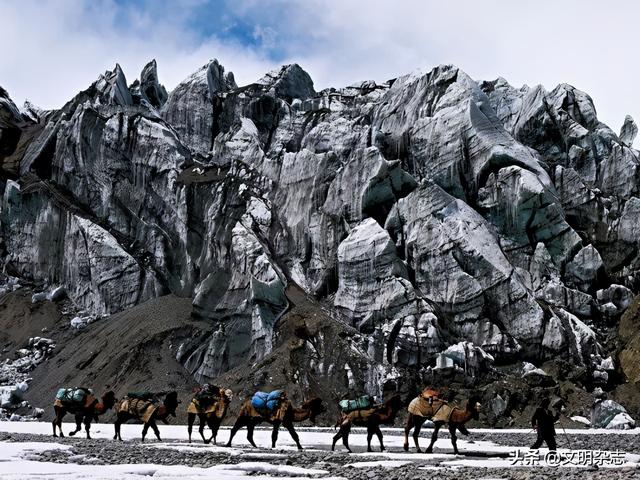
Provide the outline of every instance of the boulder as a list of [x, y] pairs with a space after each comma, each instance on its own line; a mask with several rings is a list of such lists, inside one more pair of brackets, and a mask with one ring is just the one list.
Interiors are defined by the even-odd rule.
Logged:
[[608, 288], [596, 291], [597, 301], [603, 304], [612, 303], [618, 311], [622, 312], [628, 308], [632, 301], [634, 296], [633, 292], [628, 288], [622, 285], [612, 284]]
[[564, 278], [568, 285], [574, 286], [583, 291], [587, 291], [592, 288], [600, 276], [603, 272], [604, 267], [602, 259], [599, 253], [593, 245], [588, 245], [580, 250], [566, 266]]
[[624, 429], [632, 428], [635, 426], [635, 422], [628, 414], [623, 406], [612, 400], [607, 399], [596, 402], [592, 408], [591, 415], [591, 425], [593, 428]]

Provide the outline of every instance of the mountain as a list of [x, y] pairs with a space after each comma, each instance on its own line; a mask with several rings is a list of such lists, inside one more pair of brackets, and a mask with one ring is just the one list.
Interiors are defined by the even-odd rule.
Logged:
[[[153, 315], [125, 314], [161, 296], [190, 302], [191, 319], [178, 319], [180, 334], [166, 345], [172, 356], [197, 382], [224, 381], [244, 390], [272, 386], [322, 392], [334, 398], [364, 392], [380, 396], [389, 391], [413, 392], [424, 383], [490, 388], [506, 376], [522, 379], [522, 362], [547, 367], [557, 395], [566, 379], [588, 393], [599, 387], [615, 393], [634, 359], [618, 331], [619, 320], [640, 288], [640, 156], [632, 146], [638, 128], [628, 116], [619, 135], [598, 120], [592, 98], [571, 86], [514, 88], [504, 80], [477, 82], [455, 66], [439, 66], [426, 73], [413, 73], [381, 84], [371, 81], [316, 92], [311, 78], [299, 65], [287, 65], [246, 86], [238, 87], [232, 74], [214, 59], [169, 92], [160, 84], [155, 60], [149, 63], [130, 86], [120, 66], [104, 74], [57, 111], [41, 111], [29, 104], [20, 110], [0, 88], [1, 235], [4, 284], [32, 289], [36, 302], [60, 286], [68, 298], [60, 318], [79, 327], [92, 322], [153, 322]], [[88, 340], [110, 329], [90, 324], [80, 334]], [[170, 330], [172, 310], [152, 308]], [[190, 320], [198, 324], [193, 334], [184, 333]], [[530, 388], [544, 388], [546, 380], [538, 378]], [[518, 397], [517, 387], [501, 396]], [[136, 348], [135, 340], [127, 336], [127, 348]]]

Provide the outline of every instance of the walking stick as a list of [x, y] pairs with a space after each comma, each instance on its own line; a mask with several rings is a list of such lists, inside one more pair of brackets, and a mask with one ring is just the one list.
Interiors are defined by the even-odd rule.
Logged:
[[569, 445], [569, 449], [572, 450], [572, 445], [570, 440], [563, 425], [561, 423], [561, 427], [563, 431], [563, 433]]

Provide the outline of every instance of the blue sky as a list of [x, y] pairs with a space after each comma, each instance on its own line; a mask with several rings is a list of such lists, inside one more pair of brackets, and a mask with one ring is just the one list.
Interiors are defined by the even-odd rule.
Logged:
[[132, 83], [148, 60], [157, 58], [160, 80], [170, 89], [209, 60], [216, 57], [243, 84], [256, 80], [269, 70], [286, 63], [298, 62], [313, 78], [317, 89], [344, 85], [363, 79], [385, 80], [421, 68], [427, 70], [441, 63], [453, 63], [478, 80], [504, 77], [515, 86], [542, 84], [549, 89], [564, 81], [589, 93], [594, 99], [600, 118], [617, 131], [628, 113], [640, 118], [640, 94], [637, 84], [640, 68], [637, 58], [638, 37], [635, 30], [640, 13], [640, 2], [581, 0], [447, 0], [367, 0], [234, 0], [0, 0], [0, 82], [18, 103], [27, 98], [46, 108], [58, 107], [118, 62]]

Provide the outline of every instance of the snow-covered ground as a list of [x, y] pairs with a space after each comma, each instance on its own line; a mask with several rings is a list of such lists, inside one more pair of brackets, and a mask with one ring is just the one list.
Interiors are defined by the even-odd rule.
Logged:
[[[77, 453], [77, 447], [85, 444], [84, 433], [73, 441], [51, 438], [51, 424], [42, 422], [0, 422], [0, 434], [6, 440], [0, 444], [0, 480], [35, 479], [59, 480], [94, 479], [117, 480], [151, 477], [165, 479], [205, 478], [228, 479], [243, 478], [250, 474], [252, 478], [349, 478], [366, 469], [391, 472], [411, 466], [421, 470], [467, 468], [511, 468], [514, 462], [513, 453], [523, 445], [500, 445], [482, 438], [497, 433], [525, 434], [530, 431], [522, 429], [501, 430], [473, 429], [471, 440], [459, 439], [458, 445], [462, 455], [452, 455], [449, 438], [440, 438], [436, 444], [436, 453], [429, 455], [404, 452], [402, 430], [397, 428], [384, 429], [386, 452], [379, 452], [379, 446], [375, 436], [372, 444], [376, 452], [366, 453], [366, 436], [361, 429], [354, 429], [350, 437], [350, 444], [355, 453], [346, 456], [341, 444], [337, 445], [338, 453], [329, 453], [334, 430], [327, 428], [307, 428], [299, 430], [302, 443], [305, 447], [304, 460], [299, 462], [300, 454], [286, 431], [280, 431], [277, 450], [269, 450], [271, 429], [257, 429], [254, 438], [260, 449], [251, 448], [246, 440], [246, 430], [239, 431], [232, 448], [221, 446], [228, 439], [229, 431], [224, 427], [218, 434], [219, 445], [203, 445], [196, 430], [195, 442], [188, 445], [186, 425], [160, 425], [163, 442], [153, 440], [141, 445], [139, 439], [142, 425], [126, 425], [122, 426], [123, 447], [134, 446], [143, 453], [131, 463], [99, 465], [92, 463], [98, 452]], [[113, 424], [94, 424], [91, 430], [97, 449], [117, 443], [109, 441], [113, 434]], [[607, 446], [607, 435], [638, 435], [640, 430], [627, 431], [567, 430], [568, 436], [596, 435], [602, 439], [602, 445]], [[159, 451], [168, 458], [189, 454], [191, 464], [166, 464], [157, 461]], [[204, 466], [193, 466], [193, 457], [218, 455], [225, 460]], [[626, 468], [640, 468], [640, 454], [625, 453], [623, 463]], [[5, 433], [29, 436], [28, 440], [16, 442]], [[422, 447], [426, 447], [431, 430], [427, 430], [421, 438]], [[62, 429], [66, 432], [73, 429], [71, 424], [64, 424]], [[55, 463], [55, 455], [67, 460], [63, 463]], [[571, 454], [569, 450], [559, 450], [562, 455]], [[157, 460], [146, 464], [147, 456]], [[331, 461], [338, 458], [343, 459], [340, 464]], [[520, 464], [518, 468], [532, 468]]]

